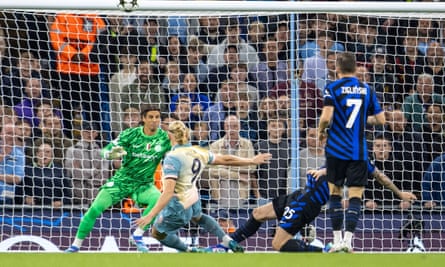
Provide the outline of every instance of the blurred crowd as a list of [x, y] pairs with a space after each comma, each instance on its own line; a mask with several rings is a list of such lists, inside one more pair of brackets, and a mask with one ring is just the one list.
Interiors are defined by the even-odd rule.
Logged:
[[[221, 208], [236, 209], [251, 203], [262, 203], [288, 191], [294, 178], [301, 188], [305, 183], [307, 170], [324, 166], [324, 149], [317, 141], [317, 120], [323, 104], [323, 90], [325, 85], [336, 79], [335, 61], [338, 54], [347, 51], [355, 53], [358, 65], [357, 76], [375, 90], [385, 110], [388, 123], [385, 127], [369, 128], [370, 159], [404, 191], [413, 191], [419, 198], [419, 205], [425, 208], [436, 208], [445, 204], [444, 117], [445, 90], [444, 61], [444, 20], [422, 17], [366, 16], [331, 14], [298, 14], [295, 18], [295, 34], [291, 35], [289, 14], [262, 16], [198, 16], [190, 17], [175, 15], [164, 17], [2, 11], [0, 18], [0, 88], [1, 92], [0, 179], [0, 203], [60, 207], [64, 205], [88, 205], [99, 188], [119, 166], [118, 162], [104, 161], [100, 156], [100, 149], [123, 130], [139, 124], [139, 106], [144, 103], [157, 104], [163, 113], [162, 128], [172, 120], [182, 120], [192, 131], [192, 143], [217, 152], [249, 157], [253, 154], [266, 151], [274, 155], [270, 165], [255, 168], [232, 168], [213, 166], [206, 171], [200, 182], [202, 197]], [[412, 204], [398, 201], [390, 192], [370, 180], [365, 196], [366, 209], [408, 209]], [[291, 141], [292, 131], [298, 131], [299, 164], [298, 177], [290, 177]], [[291, 129], [291, 90], [296, 90], [298, 113], [297, 129]], [[291, 41], [296, 43], [295, 55], [291, 55]]]

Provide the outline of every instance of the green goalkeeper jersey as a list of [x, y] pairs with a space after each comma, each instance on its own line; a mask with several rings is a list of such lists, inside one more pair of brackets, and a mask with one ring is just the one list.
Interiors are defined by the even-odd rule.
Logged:
[[158, 165], [164, 156], [171, 148], [170, 140], [169, 140], [167, 132], [159, 128], [155, 134], [151, 136], [144, 134], [142, 125], [138, 127], [130, 128], [125, 130], [114, 140], [104, 148], [104, 151], [110, 151], [112, 147], [117, 145], [122, 147], [127, 153], [122, 159], [122, 164], [110, 181], [120, 184], [121, 187], [126, 187], [127, 190], [135, 190], [140, 186], [149, 184], [153, 184], [154, 178], [154, 174]]

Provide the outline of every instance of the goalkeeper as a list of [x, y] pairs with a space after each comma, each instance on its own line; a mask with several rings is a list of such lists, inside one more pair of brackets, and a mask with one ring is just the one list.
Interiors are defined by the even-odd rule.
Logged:
[[[148, 105], [141, 106], [141, 119], [144, 125], [138, 127], [130, 128], [124, 131], [114, 140], [102, 150], [102, 156], [106, 159], [117, 159], [122, 158], [122, 166], [117, 170], [116, 174], [112, 177], [101, 187], [99, 192], [92, 204], [81, 221], [74, 241], [70, 247], [65, 251], [69, 253], [78, 252], [84, 239], [88, 236], [94, 226], [96, 219], [107, 209], [113, 205], [130, 196], [139, 206], [146, 206], [143, 215], [148, 214], [155, 204], [160, 196], [160, 192], [154, 185], [154, 174], [158, 164], [171, 147], [167, 132], [159, 128], [161, 117], [160, 109], [154, 106]], [[138, 251], [147, 252], [148, 249], [142, 240], [142, 236], [146, 228], [137, 228], [132, 235], [131, 240], [137, 247]]]
[[[282, 252], [322, 252], [322, 248], [308, 244], [303, 240], [294, 239], [293, 237], [307, 225], [315, 219], [319, 214], [323, 205], [325, 205], [329, 199], [329, 192], [328, 183], [326, 179], [326, 168], [318, 170], [309, 170], [307, 176], [307, 181], [305, 189], [301, 191], [296, 191], [290, 194], [279, 196], [269, 203], [254, 209], [251, 216], [245, 224], [239, 227], [236, 232], [231, 235], [231, 238], [237, 242], [241, 242], [256, 233], [263, 221], [280, 218], [279, 224], [277, 228], [272, 242], [272, 246], [274, 250]], [[384, 186], [392, 191], [400, 198], [405, 201], [411, 201], [416, 199], [415, 195], [410, 192], [402, 192], [396, 187], [388, 177], [368, 162], [368, 170], [372, 177]]]

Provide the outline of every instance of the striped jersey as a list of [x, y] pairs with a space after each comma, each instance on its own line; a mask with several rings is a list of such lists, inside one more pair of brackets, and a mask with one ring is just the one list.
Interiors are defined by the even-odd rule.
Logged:
[[328, 133], [327, 143], [325, 147], [326, 156], [346, 160], [367, 160], [367, 146], [365, 133], [365, 129], [368, 115], [376, 115], [382, 111], [375, 92], [365, 83], [360, 82], [356, 77], [345, 77], [329, 84], [325, 87], [324, 96], [324, 106], [334, 106], [334, 113]]
[[185, 210], [199, 200], [198, 190], [196, 185], [197, 181], [200, 177], [202, 172], [207, 165], [213, 162], [214, 157], [213, 153], [200, 147], [188, 145], [175, 145], [167, 155], [163, 162], [163, 180], [168, 179], [176, 179], [175, 194], [178, 198], [180, 203], [184, 206]]

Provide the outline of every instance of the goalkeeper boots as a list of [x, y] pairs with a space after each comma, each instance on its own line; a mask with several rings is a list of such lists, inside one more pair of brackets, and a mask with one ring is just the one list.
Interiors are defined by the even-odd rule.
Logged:
[[130, 242], [136, 246], [138, 251], [145, 253], [149, 251], [149, 250], [143, 241], [143, 237], [141, 236], [136, 236], [132, 235], [131, 239], [130, 237]]
[[229, 244], [229, 248], [235, 253], [244, 253], [244, 248], [240, 245], [234, 240], [230, 240]]
[[79, 252], [80, 248], [79, 250], [79, 247], [72, 245], [71, 246], [63, 252], [68, 253], [75, 253]]

